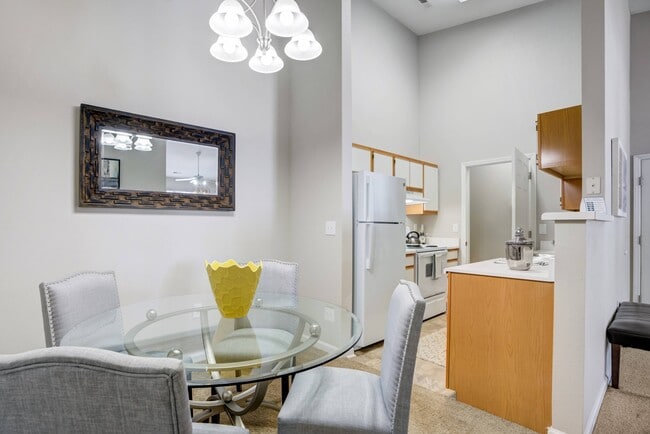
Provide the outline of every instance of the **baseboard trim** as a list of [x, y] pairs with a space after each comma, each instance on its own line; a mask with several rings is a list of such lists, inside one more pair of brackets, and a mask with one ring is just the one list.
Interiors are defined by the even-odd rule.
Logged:
[[547, 434], [568, 434], [561, 431], [552, 427], [548, 427], [547, 430]]
[[591, 434], [594, 430], [598, 415], [604, 399], [605, 394], [607, 390], [608, 384], [607, 378], [604, 378], [599, 392], [598, 397], [596, 404], [591, 410], [589, 417], [586, 422], [584, 432], [584, 434]]

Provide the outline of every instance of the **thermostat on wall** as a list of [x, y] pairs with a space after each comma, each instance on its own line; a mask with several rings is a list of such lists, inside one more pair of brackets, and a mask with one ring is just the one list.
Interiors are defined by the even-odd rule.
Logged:
[[580, 211], [595, 212], [599, 214], [605, 214], [607, 213], [606, 209], [606, 205], [603, 197], [584, 197], [581, 202]]

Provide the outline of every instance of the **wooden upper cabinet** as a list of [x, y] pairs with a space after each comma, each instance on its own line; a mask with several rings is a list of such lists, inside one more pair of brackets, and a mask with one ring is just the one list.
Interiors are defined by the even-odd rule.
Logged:
[[582, 165], [582, 139], [581, 106], [580, 105], [538, 114], [537, 119], [538, 145], [538, 167], [543, 170], [553, 175], [563, 178], [581, 177]]

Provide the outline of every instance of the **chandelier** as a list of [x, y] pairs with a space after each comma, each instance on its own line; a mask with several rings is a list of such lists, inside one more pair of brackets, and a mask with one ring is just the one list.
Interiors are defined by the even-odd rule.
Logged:
[[[262, 23], [253, 11], [253, 7], [257, 0], [224, 0], [209, 20], [209, 24], [212, 30], [220, 36], [210, 49], [210, 53], [219, 60], [227, 62], [239, 62], [245, 60], [248, 56], [248, 52], [241, 42], [241, 38], [245, 37], [255, 30], [257, 34], [257, 49], [248, 62], [249, 67], [259, 73], [273, 73], [283, 69], [284, 61], [279, 56], [272, 44], [271, 35], [282, 37], [291, 38], [283, 50], [288, 57], [295, 60], [304, 61], [315, 59], [322, 53], [322, 47], [308, 28], [309, 23], [307, 18], [300, 10], [295, 0], [276, 0], [271, 12], [267, 15], [266, 0], [262, 0], [262, 10], [266, 18]], [[252, 17], [252, 22], [248, 15]]]

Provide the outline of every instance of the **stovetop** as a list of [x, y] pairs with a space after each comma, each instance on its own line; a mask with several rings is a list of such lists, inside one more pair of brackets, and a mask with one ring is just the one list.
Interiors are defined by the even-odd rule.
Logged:
[[435, 245], [427, 244], [414, 245], [406, 244], [406, 250], [409, 252], [420, 252], [431, 251], [446, 250], [447, 248], [443, 246], [439, 246]]

